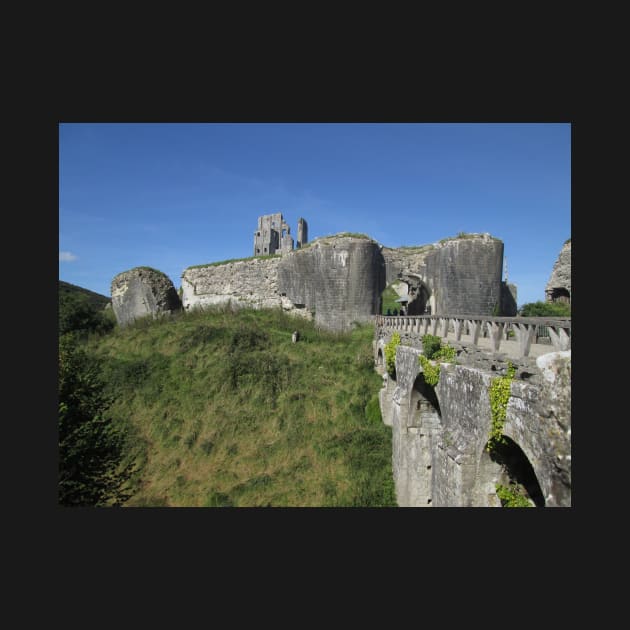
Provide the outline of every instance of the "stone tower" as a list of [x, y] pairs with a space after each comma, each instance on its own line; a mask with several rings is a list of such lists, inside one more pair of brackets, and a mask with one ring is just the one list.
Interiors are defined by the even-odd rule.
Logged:
[[297, 239], [297, 248], [303, 247], [308, 241], [308, 226], [306, 220], [302, 218], [298, 218]]
[[258, 218], [258, 227], [254, 235], [254, 256], [269, 255], [279, 253], [283, 254], [293, 250], [293, 239], [290, 234], [290, 226], [285, 222], [281, 213], [268, 214]]

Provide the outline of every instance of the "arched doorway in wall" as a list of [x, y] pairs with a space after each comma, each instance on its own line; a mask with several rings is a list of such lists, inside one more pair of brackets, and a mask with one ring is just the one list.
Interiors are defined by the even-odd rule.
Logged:
[[489, 453], [484, 449], [479, 467], [479, 474], [482, 482], [486, 482], [486, 486], [496, 492], [498, 487], [505, 489], [497, 493], [496, 505], [506, 505], [506, 501], [498, 496], [507, 490], [511, 495], [525, 497], [533, 507], [545, 507], [545, 498], [533, 468], [528, 458], [519, 445], [510, 438], [504, 435], [504, 443], [496, 445], [494, 449]]
[[395, 310], [397, 315], [402, 304], [398, 300], [409, 292], [407, 283], [398, 279], [395, 280], [386, 287], [381, 294], [381, 304], [380, 313], [383, 315], [387, 315], [389, 310], [390, 315], [394, 314]]

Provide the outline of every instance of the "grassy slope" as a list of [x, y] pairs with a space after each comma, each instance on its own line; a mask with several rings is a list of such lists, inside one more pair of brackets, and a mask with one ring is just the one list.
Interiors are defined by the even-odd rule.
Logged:
[[[374, 329], [368, 325], [343, 336], [316, 331], [311, 323], [296, 320], [279, 311], [241, 311], [235, 314], [225, 311], [186, 313], [173, 320], [138, 322], [135, 326], [89, 340], [90, 351], [103, 359], [103, 376], [116, 400], [111, 409], [115, 418], [134, 427], [133, 452], [141, 468], [129, 506], [366, 506], [395, 505], [391, 463], [392, 452], [391, 429], [381, 422], [377, 396], [382, 380], [373, 370], [371, 345]], [[300, 329], [301, 340], [293, 345], [290, 333]]]

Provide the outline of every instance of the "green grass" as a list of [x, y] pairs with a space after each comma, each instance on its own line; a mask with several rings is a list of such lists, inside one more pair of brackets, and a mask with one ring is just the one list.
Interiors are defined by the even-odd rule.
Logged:
[[[457, 236], [449, 237], [444, 238], [439, 241], [440, 244], [444, 244], [450, 241], [461, 239], [475, 239], [480, 238], [484, 235], [478, 233], [474, 233], [458, 232]], [[497, 241], [501, 239], [499, 239], [488, 234], [486, 235], [493, 240]]]
[[197, 265], [189, 266], [182, 274], [182, 278], [187, 270], [200, 268], [204, 268], [208, 267], [225, 265], [225, 264], [243, 261], [247, 261], [257, 259], [266, 259], [277, 258], [281, 257], [281, 254], [273, 254], [269, 255], [261, 255], [242, 258], [228, 259], [226, 260]]
[[[88, 341], [87, 350], [102, 360], [102, 373], [108, 392], [116, 399], [109, 412], [132, 431], [127, 456], [135, 460], [140, 470], [129, 486], [134, 490], [128, 506], [395, 506], [391, 461], [392, 453], [391, 430], [381, 422], [377, 396], [382, 380], [373, 370], [372, 352], [373, 326], [359, 326], [350, 333], [336, 334], [317, 330], [312, 323], [293, 318], [280, 310], [232, 310], [221, 308], [180, 314], [169, 319], [140, 322]], [[291, 334], [299, 329], [300, 342], [291, 343]]]

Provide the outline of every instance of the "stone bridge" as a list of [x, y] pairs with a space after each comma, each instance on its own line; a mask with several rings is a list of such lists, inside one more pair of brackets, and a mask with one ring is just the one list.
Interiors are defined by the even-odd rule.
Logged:
[[[540, 507], [567, 507], [571, 505], [571, 319], [449, 316], [391, 317], [376, 316], [374, 361], [384, 380], [379, 397], [383, 420], [393, 431], [393, 469], [398, 505], [413, 507], [500, 507], [497, 485], [518, 484], [531, 504]], [[491, 453], [487, 449], [492, 423], [489, 388], [494, 379], [505, 374], [509, 362], [515, 366], [516, 374], [511, 383], [505, 421], [502, 431], [505, 443]], [[456, 363], [441, 363], [438, 383], [434, 387], [427, 383], [418, 357], [423, 353], [421, 337], [427, 333], [442, 336], [457, 350]], [[384, 347], [394, 331], [399, 331], [402, 340], [396, 351], [395, 376], [389, 376], [384, 365]]]
[[415, 335], [418, 339], [423, 335], [430, 334], [439, 336], [450, 342], [454, 341], [497, 353], [502, 349], [505, 354], [513, 359], [530, 356], [537, 357], [550, 351], [549, 344], [557, 351], [568, 350], [571, 346], [571, 318], [517, 317], [498, 317], [459, 315], [424, 315], [422, 316], [376, 316], [375, 321], [376, 326], [392, 332], [409, 333], [409, 338]]

